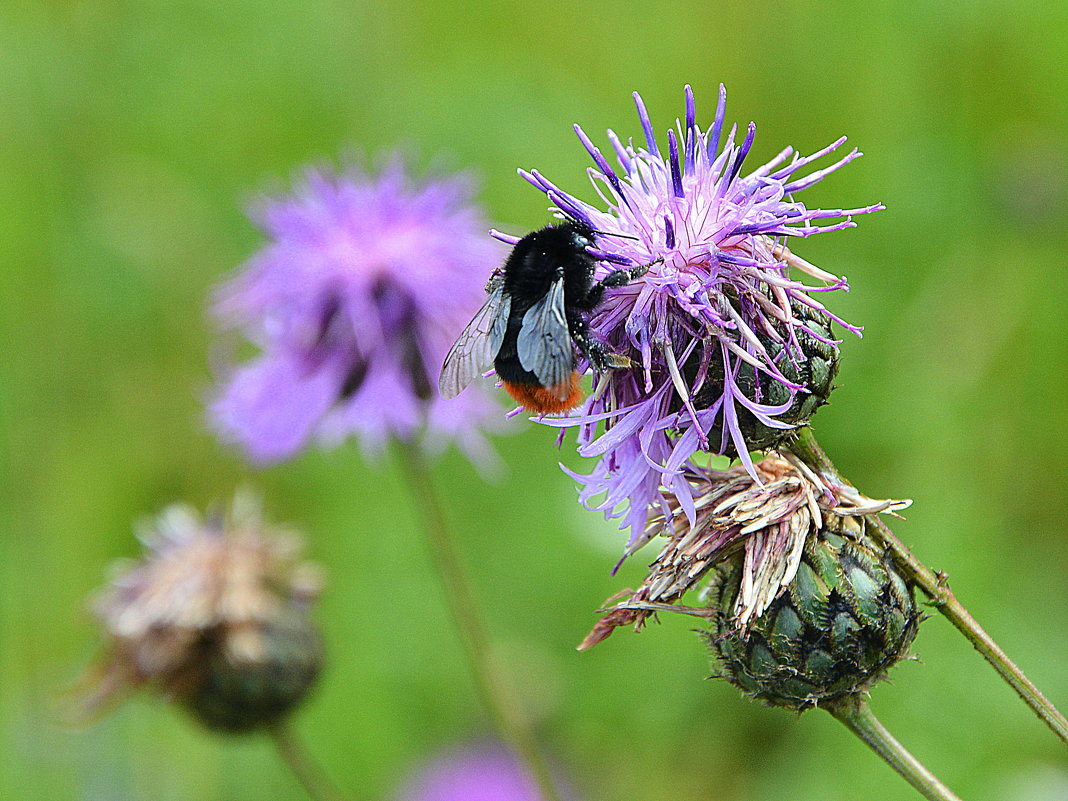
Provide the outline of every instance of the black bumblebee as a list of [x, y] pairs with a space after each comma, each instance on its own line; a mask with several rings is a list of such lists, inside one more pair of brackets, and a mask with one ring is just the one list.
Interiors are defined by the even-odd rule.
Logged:
[[495, 272], [485, 287], [489, 297], [449, 351], [438, 383], [442, 397], [453, 398], [492, 364], [505, 389], [521, 406], [540, 414], [558, 413], [577, 407], [584, 399], [575, 365], [574, 349], [578, 348], [596, 371], [631, 367], [631, 361], [590, 336], [589, 316], [601, 301], [606, 288], [622, 286], [646, 273], [648, 265], [616, 270], [597, 283], [593, 279], [597, 259], [586, 250], [594, 245], [595, 230], [581, 223], [568, 221], [529, 233], [517, 243], [502, 268]]

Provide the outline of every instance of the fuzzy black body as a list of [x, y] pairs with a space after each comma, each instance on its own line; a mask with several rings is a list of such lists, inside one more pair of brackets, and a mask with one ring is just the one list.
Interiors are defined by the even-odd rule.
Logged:
[[494, 360], [494, 369], [501, 380], [508, 384], [540, 386], [541, 382], [534, 373], [523, 367], [518, 356], [517, 343], [524, 316], [531, 307], [545, 297], [554, 281], [562, 275], [564, 279], [564, 308], [571, 340], [582, 348], [586, 343], [589, 315], [603, 296], [603, 287], [594, 285], [594, 272], [597, 262], [585, 249], [595, 241], [591, 230], [574, 221], [558, 225], [548, 226], [525, 236], [516, 244], [504, 266], [504, 292], [511, 300], [509, 317], [503, 343]]
[[649, 264], [614, 270], [600, 281], [593, 280], [598, 259], [589, 252], [596, 232], [584, 224], [569, 221], [532, 232], [517, 242], [502, 269], [493, 274], [486, 287], [487, 299], [449, 351], [439, 378], [439, 390], [444, 398], [455, 397], [491, 364], [506, 389], [521, 406], [540, 414], [553, 414], [573, 409], [582, 402], [583, 395], [575, 365], [575, 349], [582, 353], [596, 372], [631, 367], [628, 357], [611, 351], [604, 343], [590, 336], [589, 320], [608, 288], [622, 286], [646, 273]]

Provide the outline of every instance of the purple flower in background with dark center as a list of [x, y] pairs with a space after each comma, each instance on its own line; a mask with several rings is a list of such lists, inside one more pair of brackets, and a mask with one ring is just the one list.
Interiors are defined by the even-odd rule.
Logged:
[[439, 177], [416, 182], [398, 159], [393, 161], [375, 177], [351, 166], [339, 175], [313, 168], [293, 193], [264, 200], [251, 213], [270, 241], [218, 290], [214, 310], [223, 328], [238, 329], [262, 350], [260, 355], [232, 372], [210, 411], [221, 437], [238, 444], [257, 462], [277, 462], [291, 457], [315, 439], [330, 445], [356, 434], [366, 452], [378, 452], [392, 436], [409, 442], [420, 437], [433, 450], [454, 439], [471, 456], [482, 459], [493, 456], [479, 429], [500, 414], [485, 393], [473, 392], [451, 402], [442, 401], [433, 389], [445, 355], [455, 335], [482, 303], [484, 280], [504, 255], [484, 236], [487, 225], [464, 177]]
[[614, 169], [578, 125], [575, 130], [596, 164], [587, 171], [606, 211], [581, 201], [535, 171], [520, 173], [547, 196], [561, 214], [598, 231], [599, 278], [621, 265], [651, 265], [642, 279], [608, 292], [590, 322], [595, 334], [635, 363], [635, 368], [601, 374], [581, 415], [543, 421], [550, 425], [578, 427], [579, 453], [601, 459], [590, 475], [577, 475], [583, 503], [612, 517], [622, 516], [632, 532], [627, 554], [649, 541], [645, 521], [653, 504], [668, 515], [673, 505], [694, 522], [694, 490], [684, 477], [697, 451], [738, 456], [759, 483], [748, 451], [774, 448], [788, 431], [804, 423], [829, 394], [837, 367], [837, 343], [829, 328], [831, 320], [858, 334], [860, 330], [829, 313], [814, 294], [847, 288], [846, 282], [797, 257], [785, 245], [787, 239], [855, 226], [850, 216], [883, 209], [881, 204], [852, 209], [809, 209], [794, 196], [861, 155], [855, 148], [821, 170], [810, 165], [844, 145], [845, 136], [810, 156], [800, 157], [789, 147], [753, 171], [742, 172], [753, 143], [756, 125], [750, 124], [741, 144], [733, 126], [722, 141], [726, 91], [722, 86], [713, 125], [703, 132], [697, 125], [693, 94], [687, 86], [685, 119], [667, 133], [667, 153], [661, 152], [642, 99], [634, 94], [646, 146], [624, 145], [612, 130], [607, 135], [620, 168]]

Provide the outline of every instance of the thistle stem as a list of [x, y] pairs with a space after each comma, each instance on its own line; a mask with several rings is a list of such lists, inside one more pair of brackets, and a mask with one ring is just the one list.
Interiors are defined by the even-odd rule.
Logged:
[[491, 653], [489, 636], [469, 581], [460, 561], [422, 453], [411, 443], [398, 442], [402, 466], [417, 506], [424, 520], [426, 539], [431, 551], [431, 557], [444, 586], [446, 599], [460, 633], [476, 687], [501, 736], [525, 765], [545, 801], [561, 801], [549, 769], [512, 685]]
[[853, 695], [824, 706], [833, 716], [845, 725], [929, 801], [960, 801], [959, 797], [950, 790], [907, 750], [893, 736], [872, 713], [866, 700], [859, 695]]
[[[876, 536], [890, 552], [896, 563], [908, 579], [930, 598], [932, 605], [956, 627], [1030, 708], [1035, 712], [1062, 741], [1068, 744], [1068, 721], [1026, 676], [970, 614], [950, 590], [946, 575], [940, 571], [936, 573], [922, 563], [896, 536], [880, 517], [873, 515], [868, 518]], [[848, 485], [816, 440], [809, 427], [804, 427], [789, 447], [794, 454], [833, 483]]]
[[269, 732], [279, 756], [285, 762], [308, 795], [314, 801], [348, 801], [347, 797], [335, 786], [322, 769], [311, 757], [300, 737], [288, 723], [281, 723], [270, 727]]

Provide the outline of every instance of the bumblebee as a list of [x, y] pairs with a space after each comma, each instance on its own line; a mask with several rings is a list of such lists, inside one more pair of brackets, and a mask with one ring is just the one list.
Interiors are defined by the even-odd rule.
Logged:
[[595, 230], [581, 223], [568, 221], [529, 233], [517, 243], [502, 268], [494, 272], [486, 287], [488, 298], [448, 352], [438, 383], [442, 397], [454, 398], [491, 364], [506, 390], [522, 407], [539, 414], [555, 414], [575, 408], [584, 400], [575, 365], [576, 348], [596, 371], [629, 368], [632, 361], [591, 336], [588, 320], [608, 288], [622, 286], [644, 275], [650, 264], [616, 270], [597, 283], [593, 275], [598, 260], [586, 250], [594, 245]]

